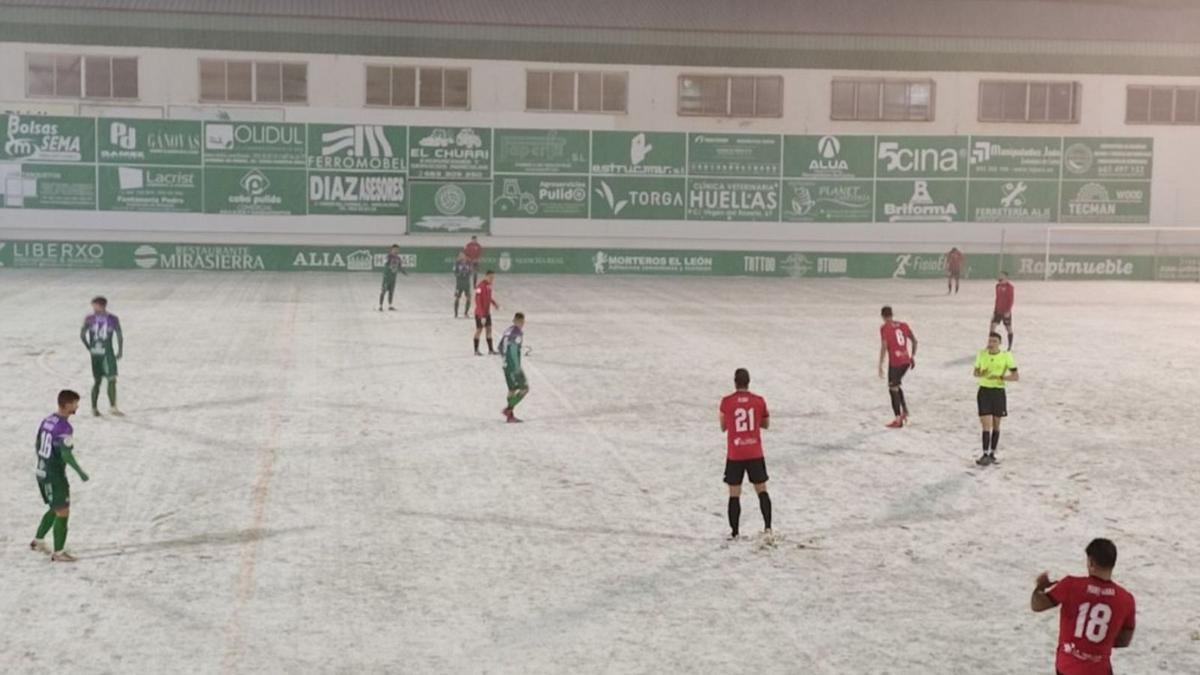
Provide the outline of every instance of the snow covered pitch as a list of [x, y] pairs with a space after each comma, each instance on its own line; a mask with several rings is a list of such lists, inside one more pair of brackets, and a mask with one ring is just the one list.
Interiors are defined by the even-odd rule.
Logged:
[[[452, 277], [402, 279], [395, 313], [375, 312], [379, 279], [374, 275], [8, 271], [0, 279], [0, 671], [28, 673], [721, 673], [954, 674], [1051, 672], [1058, 617], [1027, 609], [1035, 574], [1083, 574], [1083, 547], [1095, 535], [1113, 538], [1121, 551], [1115, 576], [1138, 597], [1138, 630], [1132, 647], [1116, 654], [1117, 673], [1200, 673], [1200, 367], [1200, 289], [1193, 284], [1017, 282], [1016, 355], [1023, 379], [1011, 387], [997, 466], [979, 470], [972, 357], [985, 343], [992, 283], [974, 280], [949, 299], [941, 282], [897, 281], [499, 277], [496, 336], [516, 309], [527, 313], [531, 395], [518, 410], [526, 425], [503, 425], [504, 385], [498, 360], [471, 356], [471, 323], [451, 318]], [[82, 561], [62, 566], [26, 549], [43, 508], [35, 487], [33, 438], [59, 387], [90, 388], [89, 360], [76, 335], [95, 293], [107, 294], [126, 331], [120, 383], [125, 419], [77, 417], [76, 455], [93, 480], [73, 483], [70, 544]], [[725, 544], [724, 446], [715, 411], [738, 366], [747, 366], [773, 414], [766, 444], [779, 545]], [[875, 377], [880, 306], [888, 302], [921, 340], [916, 370], [904, 381], [914, 424], [892, 432], [886, 385]], [[757, 502], [743, 496], [743, 532], [760, 527]]]

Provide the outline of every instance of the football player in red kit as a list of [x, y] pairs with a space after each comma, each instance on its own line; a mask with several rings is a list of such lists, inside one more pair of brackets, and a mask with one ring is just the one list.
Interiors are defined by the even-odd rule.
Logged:
[[947, 253], [945, 265], [947, 274], [947, 294], [957, 294], [959, 290], [960, 280], [962, 276], [965, 260], [964, 254], [956, 246]]
[[1001, 271], [995, 289], [995, 298], [994, 311], [989, 332], [995, 332], [998, 324], [1003, 323], [1007, 333], [1007, 348], [1011, 351], [1013, 343], [1012, 312], [1015, 299], [1014, 287], [1009, 280], [1007, 272]]
[[878, 376], [884, 378], [884, 365], [885, 357], [888, 363], [887, 380], [894, 417], [893, 421], [886, 426], [889, 428], [901, 428], [908, 422], [908, 409], [902, 386], [902, 380], [907, 371], [915, 368], [915, 358], [918, 344], [914, 334], [907, 324], [893, 319], [893, 309], [889, 306], [885, 306], [880, 310], [883, 323], [880, 329], [881, 343], [878, 367]]
[[719, 410], [720, 429], [727, 433], [727, 458], [725, 466], [724, 480], [729, 490], [728, 515], [732, 538], [739, 537], [740, 499], [743, 480], [747, 474], [758, 496], [766, 539], [771, 539], [772, 513], [771, 501], [767, 489], [768, 476], [765, 463], [760, 430], [769, 428], [769, 413], [764, 399], [749, 391], [750, 375], [746, 369], [740, 368], [735, 371], [734, 379], [736, 391], [722, 399]]
[[480, 356], [480, 336], [486, 329], [486, 339], [490, 356], [497, 354], [494, 348], [492, 333], [492, 319], [491, 312], [493, 308], [500, 309], [500, 305], [493, 299], [493, 283], [495, 276], [494, 271], [488, 269], [483, 280], [475, 288], [475, 322], [476, 328], [473, 339], [475, 356]]
[[1038, 613], [1060, 606], [1059, 636], [1055, 671], [1060, 675], [1112, 675], [1111, 649], [1129, 647], [1133, 638], [1135, 627], [1135, 600], [1131, 594], [1111, 579], [1117, 556], [1116, 544], [1107, 539], [1097, 538], [1086, 547], [1088, 577], [1066, 576], [1056, 582], [1050, 582], [1048, 573], [1043, 572], [1038, 578], [1031, 599], [1031, 609]]

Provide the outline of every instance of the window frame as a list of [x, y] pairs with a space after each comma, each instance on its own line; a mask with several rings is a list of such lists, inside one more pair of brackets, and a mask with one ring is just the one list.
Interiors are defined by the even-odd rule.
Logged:
[[[936, 120], [937, 81], [933, 78], [848, 77], [832, 77], [830, 85], [830, 121], [849, 122], [916, 122], [923, 123], [932, 122]], [[885, 87], [890, 84], [905, 84], [906, 113], [905, 117], [893, 118], [886, 117], [884, 112], [886, 107]], [[868, 118], [859, 116], [859, 87], [865, 84], [875, 84], [878, 88], [876, 112], [878, 117]], [[839, 116], [834, 108], [835, 96], [835, 88], [840, 84], [849, 83], [853, 85], [854, 96], [852, 116]], [[929, 92], [929, 100], [926, 108], [928, 114], [924, 117], [912, 117], [912, 94], [911, 90], [914, 85], [927, 85]]]
[[[305, 106], [310, 105], [309, 88], [309, 65], [308, 61], [243, 58], [213, 58], [201, 56], [196, 59], [197, 87], [197, 101], [201, 103], [221, 103], [239, 105], [257, 105], [280, 106], [294, 105]], [[229, 99], [229, 67], [231, 63], [250, 64], [250, 99]], [[204, 97], [203, 88], [203, 66], [206, 61], [220, 63], [224, 68], [223, 83], [223, 98], [217, 99]], [[259, 100], [258, 72], [260, 66], [277, 66], [279, 73], [280, 100]], [[284, 100], [284, 81], [283, 68], [288, 65], [304, 67], [304, 98], [300, 100]]]
[[[26, 51], [24, 62], [25, 97], [31, 99], [55, 99], [104, 102], [109, 101], [141, 101], [140, 57], [135, 55], [121, 55], [78, 52], [32, 52]], [[35, 94], [31, 92], [30, 67], [30, 57], [49, 57], [52, 61], [52, 87], [54, 94]], [[58, 73], [57, 60], [60, 56], [79, 59], [79, 72], [80, 94], [58, 94]], [[102, 59], [108, 61], [108, 70], [109, 96], [89, 95], [87, 91], [87, 59]], [[116, 70], [113, 66], [114, 60], [132, 60], [137, 78], [137, 94], [131, 97], [119, 96], [115, 94], [117, 90], [115, 78]]]
[[[431, 110], [471, 111], [473, 85], [472, 80], [472, 68], [468, 66], [450, 66], [435, 64], [396, 63], [364, 63], [363, 74], [363, 107], [374, 109]], [[442, 106], [421, 106], [421, 71], [423, 70], [438, 69], [441, 73]], [[367, 90], [368, 75], [371, 68], [386, 68], [388, 72], [388, 104], [372, 103], [368, 101]], [[446, 72], [451, 70], [464, 72], [466, 77], [466, 105], [449, 107], [445, 105], [446, 93]], [[414, 71], [413, 87], [414, 87], [413, 105], [394, 105], [395, 69], [410, 69]]]
[[[1152, 126], [1200, 126], [1200, 84], [1194, 85], [1168, 85], [1126, 84], [1125, 124], [1129, 125]], [[1152, 113], [1153, 108], [1152, 104], [1154, 91], [1166, 89], [1171, 90], [1171, 121], [1154, 121]], [[1177, 121], [1179, 92], [1188, 91], [1195, 93], [1197, 99], [1196, 104], [1197, 110], [1194, 121]], [[1146, 120], [1136, 120], [1130, 119], [1129, 101], [1132, 90], [1141, 90], [1147, 92]]]
[[[786, 99], [783, 74], [749, 74], [727, 73], [684, 72], [678, 75], [676, 81], [676, 114], [680, 117], [718, 118], [733, 119], [782, 119], [785, 115], [785, 103]], [[682, 89], [684, 80], [690, 78], [694, 79], [709, 78], [721, 78], [725, 80], [725, 113], [684, 111], [682, 104]], [[754, 112], [750, 115], [733, 114], [733, 82], [734, 78], [748, 79], [753, 82], [752, 106]], [[779, 105], [777, 114], [758, 114], [758, 90], [759, 80], [775, 80], [778, 86], [779, 96]]]
[[[629, 71], [591, 69], [525, 68], [525, 79], [524, 111], [530, 113], [563, 113], [609, 115], [629, 115]], [[600, 110], [581, 110], [579, 106], [580, 74], [594, 74], [600, 77], [600, 90], [599, 94]], [[553, 82], [555, 74], [570, 74], [572, 78], [572, 107], [568, 109], [557, 109], [553, 107]], [[547, 95], [548, 108], [529, 108], [529, 101], [530, 74], [541, 74], [549, 77], [549, 88]], [[619, 76], [624, 85], [624, 110], [604, 110], [606, 77]]]
[[[981, 123], [996, 124], [1081, 124], [1081, 116], [1083, 87], [1082, 82], [1075, 80], [1029, 80], [1007, 79], [982, 79], [978, 81], [977, 94], [977, 121]], [[983, 98], [985, 85], [1023, 85], [1025, 89], [1025, 110], [1023, 119], [1007, 119], [1002, 116], [994, 118], [984, 116]], [[1070, 85], [1071, 93], [1071, 112], [1070, 119], [1053, 119], [1049, 117], [1053, 99], [1053, 90], [1056, 85]], [[1032, 92], [1034, 86], [1046, 86], [1046, 119], [1032, 119]], [[1003, 95], [1000, 105], [1003, 114]]]

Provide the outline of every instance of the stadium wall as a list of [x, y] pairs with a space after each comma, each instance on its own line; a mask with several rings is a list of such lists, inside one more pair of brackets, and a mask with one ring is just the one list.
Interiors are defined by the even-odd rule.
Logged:
[[[0, 104], [5, 110], [104, 117], [197, 119], [215, 116], [218, 109], [198, 101], [198, 58], [294, 60], [308, 63], [309, 101], [305, 105], [221, 107], [229, 117], [317, 123], [564, 130], [835, 136], [918, 136], [1148, 139], [1153, 148], [1152, 175], [1146, 181], [1148, 197], [1145, 211], [1123, 221], [1165, 227], [1193, 225], [1200, 213], [1200, 192], [1190, 188], [1193, 159], [1200, 150], [1200, 139], [1189, 126], [1130, 125], [1124, 122], [1126, 87], [1135, 84], [1198, 85], [1200, 78], [1129, 75], [1022, 74], [1018, 79], [1080, 82], [1082, 92], [1080, 121], [1073, 124], [999, 124], [978, 122], [979, 81], [1012, 78], [1012, 74], [984, 72], [733, 69], [632, 65], [620, 67], [629, 73], [627, 114], [546, 113], [525, 111], [525, 71], [548, 66], [544, 63], [488, 60], [434, 59], [89, 46], [0, 42]], [[1020, 252], [1036, 253], [1043, 243], [1046, 222], [786, 222], [777, 221], [663, 219], [493, 218], [489, 232], [495, 244], [521, 248], [633, 249], [911, 253], [915, 251], [941, 251], [954, 244], [973, 252]], [[401, 238], [406, 248], [445, 246], [447, 235], [409, 232], [404, 217], [339, 215], [273, 216], [0, 208], [0, 240], [379, 246]], [[122, 102], [28, 98], [25, 91], [25, 54], [55, 52], [138, 56], [139, 100]], [[381, 63], [470, 67], [472, 108], [463, 111], [374, 108], [364, 106], [365, 65]], [[783, 76], [784, 110], [782, 118], [746, 119], [679, 116], [676, 110], [677, 79], [684, 73], [773, 74]], [[831, 82], [834, 77], [928, 78], [936, 82], [935, 114], [931, 122], [850, 122], [830, 120]], [[1074, 244], [1084, 254], [1090, 245], [1119, 247], [1129, 242], [1128, 234], [1115, 233]], [[555, 69], [596, 69], [594, 64], [552, 64]]]

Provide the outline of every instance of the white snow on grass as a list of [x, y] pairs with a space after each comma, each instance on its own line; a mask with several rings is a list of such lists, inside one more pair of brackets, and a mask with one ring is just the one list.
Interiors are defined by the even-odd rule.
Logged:
[[[451, 276], [402, 279], [395, 314], [374, 311], [379, 279], [372, 275], [5, 271], [0, 285], [0, 671], [28, 673], [365, 673], [776, 673], [1051, 673], [1058, 613], [1031, 614], [1027, 602], [1035, 575], [1084, 574], [1083, 546], [1094, 536], [1111, 536], [1121, 550], [1116, 575], [1138, 598], [1139, 623], [1133, 646], [1115, 654], [1117, 673], [1200, 673], [1200, 529], [1197, 524], [1200, 291], [1197, 286], [1122, 282], [1017, 284], [1016, 355], [1023, 379], [1011, 387], [997, 467], [976, 469], [979, 439], [970, 364], [985, 340], [992, 288], [980, 280], [947, 299], [939, 282], [896, 281], [499, 277], [496, 338], [514, 310], [526, 311], [530, 397], [518, 410], [526, 425], [503, 425], [504, 385], [498, 359], [471, 356], [471, 322], [451, 318]], [[35, 428], [61, 387], [90, 389], [89, 359], [77, 336], [89, 298], [104, 292], [127, 332], [119, 401], [128, 418], [76, 418], [77, 457], [93, 480], [73, 482], [70, 546], [82, 560], [56, 566], [26, 548], [43, 510], [33, 477]], [[724, 443], [715, 412], [738, 366], [746, 366], [773, 411], [766, 446], [779, 546], [725, 542]], [[904, 382], [914, 425], [892, 432], [886, 386], [875, 377], [879, 306], [890, 302], [921, 340], [917, 368]], [[743, 499], [743, 532], [761, 528], [756, 499]]]

